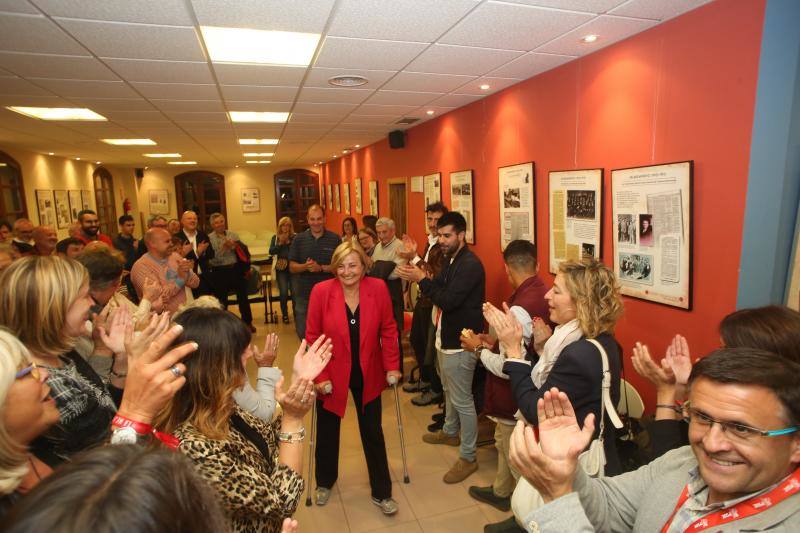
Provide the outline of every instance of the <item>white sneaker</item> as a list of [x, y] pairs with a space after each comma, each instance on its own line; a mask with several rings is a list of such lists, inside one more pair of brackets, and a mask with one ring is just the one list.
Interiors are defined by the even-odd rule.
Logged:
[[315, 502], [317, 506], [323, 506], [327, 504], [329, 500], [331, 494], [331, 490], [323, 487], [317, 487], [315, 493]]
[[373, 497], [372, 502], [380, 508], [383, 514], [388, 515], [392, 515], [398, 512], [398, 505], [396, 501], [391, 498], [387, 498], [382, 500], [377, 500], [379, 499]]

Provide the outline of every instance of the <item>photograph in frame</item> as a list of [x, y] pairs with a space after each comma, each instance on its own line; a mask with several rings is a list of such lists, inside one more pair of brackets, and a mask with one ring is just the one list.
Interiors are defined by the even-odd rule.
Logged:
[[91, 198], [92, 194], [90, 190], [81, 190], [81, 195], [82, 209], [87, 210], [92, 209], [92, 203]]
[[551, 171], [548, 177], [549, 199], [548, 203], [549, 213], [549, 271], [556, 274], [559, 263], [568, 260], [579, 261], [588, 257], [601, 259], [602, 241], [602, 227], [603, 169], [581, 169], [577, 170]]
[[423, 176], [423, 183], [424, 205], [426, 206], [436, 202], [442, 201], [441, 188], [441, 173], [435, 173]]
[[69, 197], [70, 217], [72, 222], [77, 221], [78, 212], [82, 210], [81, 191], [79, 190], [69, 190], [68, 193]]
[[329, 211], [333, 210], [333, 201], [332, 190], [332, 186], [331, 182], [326, 184], [327, 196], [327, 207]]
[[369, 190], [369, 214], [374, 216], [378, 216], [379, 210], [379, 201], [378, 182], [374, 180], [370, 180], [368, 184]]
[[258, 188], [242, 188], [241, 193], [242, 211], [246, 213], [249, 212], [260, 212], [260, 192]]
[[35, 193], [39, 218], [39, 225], [44, 226], [50, 226], [55, 228], [57, 223], [56, 218], [56, 212], [53, 199], [53, 194], [52, 190], [48, 190], [36, 189]]
[[151, 214], [165, 215], [169, 214], [169, 192], [165, 189], [152, 189], [148, 191], [149, 205], [149, 210]]
[[498, 168], [498, 177], [500, 212], [500, 242], [502, 251], [511, 241], [521, 239], [536, 243], [535, 210], [536, 212], [534, 162], [529, 162]]
[[54, 190], [54, 201], [56, 216], [57, 228], [62, 229], [67, 228], [71, 222], [68, 192], [65, 190]]
[[450, 180], [451, 202], [450, 209], [461, 213], [467, 222], [465, 239], [468, 244], [475, 244], [475, 220], [474, 197], [473, 170], [464, 170], [450, 173]]
[[333, 183], [333, 194], [334, 208], [336, 212], [341, 212], [340, 187], [338, 183]]
[[693, 161], [685, 161], [657, 165], [611, 170], [612, 195], [612, 232], [614, 247], [614, 269], [624, 295], [688, 310], [692, 308], [692, 243]]
[[362, 179], [357, 177], [354, 181], [354, 189], [355, 211], [356, 214], [362, 214], [363, 210], [362, 185]]
[[350, 184], [346, 181], [343, 185], [343, 197], [344, 211], [347, 215], [351, 213], [350, 196]]

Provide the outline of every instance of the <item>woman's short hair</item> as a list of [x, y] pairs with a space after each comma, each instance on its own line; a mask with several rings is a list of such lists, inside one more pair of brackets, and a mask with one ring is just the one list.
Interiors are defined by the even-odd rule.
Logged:
[[765, 307], [742, 309], [727, 315], [720, 324], [719, 328], [720, 336], [725, 347], [729, 348], [742, 347], [756, 348], [774, 353], [780, 356], [800, 363], [800, 313], [785, 306], [772, 305]]
[[359, 229], [357, 235], [364, 233], [371, 237], [372, 238], [374, 243], [378, 243], [378, 237], [376, 232], [371, 228], [367, 226], [366, 226]]
[[199, 348], [182, 361], [187, 367], [185, 374], [187, 382], [175, 395], [160, 417], [158, 425], [170, 433], [182, 423], [188, 422], [205, 436], [214, 439], [225, 439], [229, 430], [229, 420], [234, 408], [233, 392], [245, 384], [246, 375], [241, 357], [251, 341], [251, 334], [248, 328], [238, 317], [222, 309], [196, 307], [184, 310], [175, 317], [175, 322], [183, 327], [183, 331], [174, 342], [174, 346], [189, 342], [196, 342]]
[[216, 495], [195, 470], [190, 460], [182, 454], [167, 450], [130, 445], [116, 445], [96, 448], [78, 456], [40, 483], [14, 507], [3, 528], [6, 532], [55, 531], [66, 533], [81, 533], [89, 531], [134, 531], [138, 533], [154, 533], [177, 531], [209, 533], [228, 530], [227, 522], [216, 499]]
[[589, 338], [593, 338], [602, 333], [612, 333], [617, 322], [624, 310], [619, 288], [615, 275], [605, 264], [594, 259], [587, 259], [581, 262], [573, 261], [567, 261], [560, 263], [558, 270], [564, 277], [566, 288], [576, 306], [576, 317], [584, 334]]
[[113, 253], [111, 249], [106, 246], [86, 248], [75, 258], [88, 270], [90, 283], [90, 289], [94, 291], [101, 291], [107, 289], [113, 285], [120, 281], [124, 268], [124, 258], [119, 252]]
[[340, 244], [334, 251], [331, 259], [330, 270], [335, 273], [338, 268], [347, 256], [348, 256], [352, 253], [356, 253], [365, 269], [369, 263], [366, 253], [362, 247], [354, 239], [348, 239]]
[[22, 367], [30, 364], [30, 354], [23, 344], [10, 332], [4, 328], [0, 328], [0, 495], [6, 495], [15, 491], [28, 471], [28, 455], [26, 447], [22, 444], [15, 441], [8, 432], [3, 421], [5, 410], [14, 407], [6, 404], [7, 396], [16, 379], [16, 373]]
[[81, 264], [74, 260], [55, 256], [29, 256], [16, 261], [5, 270], [0, 277], [0, 325], [5, 326], [32, 352], [52, 356], [60, 355], [72, 349], [76, 339], [64, 332], [68, 310], [77, 298], [81, 289], [89, 280], [88, 272]]
[[290, 217], [286, 216], [279, 218], [279, 220], [277, 226], [277, 230], [280, 231], [281, 226], [287, 223], [289, 224], [290, 228], [290, 235], [295, 235], [295, 233], [293, 221]]

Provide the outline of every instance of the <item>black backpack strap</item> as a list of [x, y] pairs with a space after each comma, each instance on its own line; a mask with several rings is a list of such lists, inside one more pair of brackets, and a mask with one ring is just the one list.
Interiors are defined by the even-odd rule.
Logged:
[[256, 429], [251, 426], [238, 414], [234, 413], [230, 418], [231, 425], [258, 449], [266, 460], [270, 458], [269, 448], [265, 439]]

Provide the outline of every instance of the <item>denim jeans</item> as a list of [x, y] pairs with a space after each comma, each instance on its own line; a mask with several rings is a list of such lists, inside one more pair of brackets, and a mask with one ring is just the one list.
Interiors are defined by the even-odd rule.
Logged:
[[279, 291], [279, 299], [282, 316], [288, 316], [288, 301], [290, 297], [290, 280], [291, 275], [287, 269], [283, 270], [277, 270], [275, 276]]
[[476, 461], [477, 421], [477, 415], [472, 390], [472, 382], [477, 360], [473, 353], [469, 351], [463, 351], [453, 354], [448, 354], [437, 350], [438, 359], [442, 382], [445, 394], [446, 408], [445, 422], [442, 430], [446, 434], [453, 436], [460, 434], [461, 441], [460, 448], [460, 456], [469, 461]]

